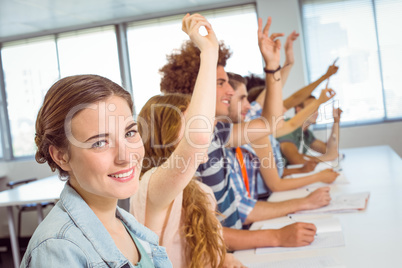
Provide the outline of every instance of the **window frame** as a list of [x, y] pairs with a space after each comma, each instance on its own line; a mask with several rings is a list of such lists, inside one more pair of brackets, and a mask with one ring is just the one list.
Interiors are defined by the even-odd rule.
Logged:
[[[382, 66], [381, 49], [379, 36], [377, 12], [376, 7], [376, 0], [371, 0], [370, 3], [373, 15], [374, 26], [376, 41], [376, 45], [378, 53], [378, 58], [380, 75], [381, 89], [381, 95], [383, 96], [383, 100], [382, 104], [384, 111], [384, 117], [380, 119], [364, 120], [359, 120], [350, 122], [346, 122], [340, 121], [340, 127], [354, 127], [372, 125], [376, 125], [385, 123], [402, 122], [402, 115], [397, 118], [390, 118], [387, 116], [386, 93], [384, 85], [384, 75]], [[305, 62], [305, 71], [307, 75], [308, 84], [312, 83], [311, 76], [311, 71], [309, 67], [309, 62], [310, 62], [308, 53], [306, 33], [306, 26], [304, 22], [303, 9], [303, 4], [304, 0], [298, 0], [299, 7], [300, 21], [302, 30], [303, 38], [303, 49], [302, 53], [304, 54]], [[314, 124], [313, 127], [314, 130], [322, 130], [327, 128], [328, 123], [323, 123], [321, 124]], [[342, 0], [337, 0], [340, 2]]]

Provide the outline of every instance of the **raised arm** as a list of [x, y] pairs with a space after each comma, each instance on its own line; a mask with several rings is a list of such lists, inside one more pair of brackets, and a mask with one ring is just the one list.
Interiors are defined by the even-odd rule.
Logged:
[[[166, 162], [156, 169], [149, 182], [146, 219], [146, 226], [154, 230], [156, 224], [159, 228], [161, 224], [160, 218], [175, 198], [187, 185], [192, 178], [199, 164], [203, 162], [209, 145], [214, 123], [216, 90], [216, 70], [219, 44], [211, 26], [205, 18], [199, 14], [191, 15], [187, 14], [183, 19], [183, 31], [187, 33], [193, 42], [197, 45], [201, 52], [201, 59], [200, 68], [191, 100], [185, 116], [184, 136], [178, 144], [175, 150]], [[199, 30], [203, 25], [209, 33], [205, 36], [199, 35]]]
[[285, 54], [286, 58], [284, 63], [281, 69], [282, 86], [284, 86], [286, 82], [290, 72], [294, 64], [294, 60], [293, 43], [299, 36], [299, 33], [296, 33], [296, 31], [293, 31], [287, 38], [284, 48], [285, 50]]
[[315, 157], [321, 161], [329, 161], [333, 160], [337, 158], [339, 154], [338, 150], [339, 140], [339, 125], [341, 113], [344, 112], [339, 108], [333, 108], [334, 123], [332, 129], [332, 130], [327, 142], [325, 143], [319, 140], [315, 140], [310, 146], [312, 149], [322, 154], [321, 156], [320, 156]]
[[270, 16], [264, 28], [262, 28], [262, 19], [259, 17], [258, 24], [258, 42], [260, 50], [265, 62], [265, 66], [266, 76], [265, 80], [266, 90], [263, 109], [261, 117], [245, 123], [235, 124], [233, 126], [233, 130], [229, 140], [228, 147], [236, 147], [246, 143], [249, 143], [271, 133], [275, 129], [277, 125], [279, 126], [283, 120], [277, 120], [282, 117], [283, 108], [282, 101], [282, 88], [281, 75], [280, 71], [272, 72], [278, 69], [280, 62], [280, 56], [281, 42], [277, 38], [284, 35], [283, 33], [274, 33], [269, 37], [269, 31], [272, 20]]
[[334, 97], [336, 93], [331, 89], [326, 88], [322, 90], [319, 98], [313, 101], [304, 108], [293, 117], [289, 120], [283, 123], [282, 127], [278, 128], [273, 134], [275, 137], [280, 137], [288, 134], [292, 132], [303, 125], [303, 124], [314, 112], [318, 110], [319, 106]]
[[307, 97], [311, 95], [311, 94], [317, 86], [337, 72], [339, 67], [335, 65], [335, 61], [333, 64], [329, 66], [327, 72], [322, 76], [318, 79], [312, 83], [302, 88], [283, 101], [283, 104], [286, 109], [289, 109], [298, 105], [304, 101]]

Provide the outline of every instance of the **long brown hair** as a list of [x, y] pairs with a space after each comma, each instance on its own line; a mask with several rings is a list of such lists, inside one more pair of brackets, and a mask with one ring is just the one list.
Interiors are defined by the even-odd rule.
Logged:
[[[210, 201], [205, 193], [193, 178], [183, 191], [183, 201], [182, 208], [185, 220], [183, 228], [183, 232], [187, 243], [186, 252], [190, 259], [189, 268], [212, 266], [213, 267], [222, 267], [226, 252], [221, 232], [220, 224], [214, 213], [210, 209]], [[185, 112], [190, 102], [190, 96], [181, 94], [167, 94], [152, 97], [145, 105], [139, 114], [139, 133], [143, 136], [152, 137], [144, 140], [145, 155], [144, 159], [142, 173], [152, 168], [159, 166], [165, 162], [175, 149], [178, 135], [182, 125], [182, 119], [181, 114]], [[159, 145], [163, 146], [153, 146], [153, 144]]]
[[77, 75], [64, 78], [56, 82], [48, 91], [44, 99], [43, 104], [38, 113], [36, 123], [36, 128], [35, 141], [37, 148], [35, 158], [38, 163], [42, 164], [47, 162], [53, 172], [57, 169], [61, 177], [68, 177], [68, 173], [59, 167], [53, 160], [49, 152], [49, 147], [52, 145], [60, 150], [68, 152], [68, 148], [69, 144], [65, 130], [65, 122], [67, 117], [71, 110], [82, 105], [91, 104], [108, 98], [114, 95], [121, 97], [126, 100], [132, 112], [133, 106], [133, 102], [130, 93], [117, 84], [106, 78], [95, 75]]

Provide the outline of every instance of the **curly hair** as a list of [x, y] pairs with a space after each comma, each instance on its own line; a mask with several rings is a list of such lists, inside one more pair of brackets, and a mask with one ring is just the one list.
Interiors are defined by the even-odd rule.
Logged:
[[[226, 255], [226, 250], [221, 233], [221, 225], [216, 217], [216, 213], [210, 209], [211, 205], [207, 195], [200, 187], [195, 178], [193, 178], [183, 191], [183, 200], [182, 207], [184, 222], [182, 233], [187, 244], [186, 250], [186, 254], [190, 268], [203, 267], [209, 266], [214, 267], [222, 267], [224, 259]], [[138, 130], [142, 137], [146, 136], [152, 139], [143, 139], [145, 151], [142, 173], [154, 167], [162, 165], [174, 151], [179, 132], [182, 125], [182, 119], [181, 115], [186, 111], [190, 101], [190, 96], [183, 94], [166, 94], [152, 97], [144, 106], [139, 114], [139, 121]], [[163, 146], [153, 146], [155, 143]]]
[[121, 97], [126, 100], [132, 112], [133, 110], [133, 102], [130, 93], [117, 84], [106, 78], [95, 75], [78, 75], [63, 78], [52, 85], [45, 96], [43, 104], [38, 113], [36, 123], [35, 143], [37, 147], [35, 158], [38, 163], [42, 164], [47, 162], [53, 172], [58, 170], [60, 177], [69, 177], [68, 172], [64, 171], [52, 158], [48, 148], [52, 145], [60, 150], [68, 153], [69, 143], [65, 127], [66, 120], [68, 115], [72, 110], [81, 105], [86, 105], [106, 99], [114, 95]]
[[[168, 93], [173, 93], [192, 94], [198, 74], [200, 65], [200, 49], [190, 40], [183, 43], [180, 49], [174, 50], [172, 54], [166, 56], [168, 63], [158, 70], [162, 76], [160, 86], [161, 92]], [[219, 48], [218, 65], [225, 67], [227, 61], [231, 55], [230, 49], [225, 46], [223, 42], [220, 42]]]

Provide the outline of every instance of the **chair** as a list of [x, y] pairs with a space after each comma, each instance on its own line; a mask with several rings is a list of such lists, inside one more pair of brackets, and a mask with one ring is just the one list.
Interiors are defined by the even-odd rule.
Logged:
[[[27, 204], [16, 206], [18, 210], [18, 240], [20, 240], [21, 236], [21, 220], [22, 212], [27, 211], [33, 211], [38, 210], [38, 204], [34, 203], [30, 204]], [[37, 180], [37, 178], [32, 178], [23, 180], [15, 181], [8, 181], [7, 186], [11, 189], [20, 185], [30, 183]], [[53, 202], [44, 202], [39, 204], [41, 208], [41, 216], [43, 220], [43, 209], [50, 205], [55, 205], [55, 203]]]

